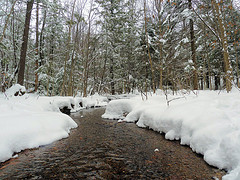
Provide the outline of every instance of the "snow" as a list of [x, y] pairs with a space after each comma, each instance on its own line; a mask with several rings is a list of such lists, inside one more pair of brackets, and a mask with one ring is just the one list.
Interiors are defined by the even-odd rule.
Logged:
[[[72, 97], [46, 97], [33, 94], [26, 94], [19, 96], [14, 96], [15, 93], [20, 90], [25, 93], [26, 88], [17, 84], [7, 90], [5, 94], [1, 93], [0, 94], [0, 162], [4, 162], [10, 158], [17, 158], [15, 154], [25, 149], [36, 148], [40, 146], [49, 144], [57, 140], [68, 137], [71, 129], [77, 127], [77, 125], [71, 117], [60, 112], [59, 108], [66, 106], [74, 112], [84, 108], [105, 106], [107, 103], [107, 98], [97, 95], [90, 97], [83, 98], [79, 97], [74, 98]], [[82, 107], [80, 106], [80, 102], [82, 102]]]
[[202, 51], [204, 48], [202, 45], [199, 45], [196, 51]]
[[185, 38], [181, 40], [181, 42], [186, 43], [190, 42], [188, 38], [186, 36]]
[[[115, 100], [111, 101], [111, 105], [107, 107], [106, 111], [104, 115], [101, 116], [104, 118], [113, 119], [117, 118], [115, 119], [123, 119], [125, 115], [126, 114], [127, 114], [132, 111], [134, 106], [134, 102], [131, 102], [131, 100], [125, 99], [120, 99], [117, 101]], [[130, 102], [132, 103], [129, 103]]]
[[77, 99], [83, 103], [83, 108], [99, 107], [102, 107], [107, 105], [108, 101], [107, 97], [101, 96], [97, 94], [94, 94], [93, 96], [78, 98]]
[[233, 0], [233, 6], [240, 14], [240, 1], [238, 0]]
[[164, 44], [165, 44], [167, 40], [163, 39], [160, 39], [159, 41]]
[[13, 86], [6, 90], [6, 93], [5, 91], [6, 96], [10, 97], [15, 96], [13, 95], [17, 92], [18, 92], [22, 93], [19, 95], [23, 95], [21, 94], [26, 92], [26, 88], [25, 87], [20, 85], [21, 84], [17, 84]]
[[103, 118], [120, 119], [119, 122], [136, 122], [137, 126], [145, 128], [149, 128], [160, 133], [165, 133], [165, 138], [171, 140], [180, 140], [180, 144], [190, 146], [195, 153], [200, 153], [204, 156], [204, 160], [209, 164], [228, 171], [228, 174], [223, 177], [224, 180], [236, 180], [240, 179], [240, 96], [240, 92], [235, 89], [231, 93], [210, 91], [187, 92], [178, 92], [178, 95], [167, 95], [160, 91], [156, 95], [150, 96], [147, 101], [142, 101], [140, 96], [127, 100], [115, 100], [110, 102], [107, 107]]

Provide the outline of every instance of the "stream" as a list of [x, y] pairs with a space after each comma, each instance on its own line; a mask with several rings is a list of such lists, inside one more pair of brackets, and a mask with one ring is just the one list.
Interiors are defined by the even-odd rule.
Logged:
[[206, 164], [201, 155], [192, 152], [190, 148], [186, 146], [181, 146], [178, 141], [169, 141], [164, 139], [164, 136], [151, 130], [139, 128], [133, 123], [117, 123], [117, 121], [102, 119], [101, 117], [105, 109], [101, 108], [97, 109], [89, 109], [70, 115], [80, 127], [72, 130], [69, 137], [39, 148], [25, 150], [18, 154], [17, 158], [12, 159], [0, 164], [0, 179], [162, 179], [166, 180], [205, 179], [212, 179], [221, 178], [225, 173], [217, 169]]

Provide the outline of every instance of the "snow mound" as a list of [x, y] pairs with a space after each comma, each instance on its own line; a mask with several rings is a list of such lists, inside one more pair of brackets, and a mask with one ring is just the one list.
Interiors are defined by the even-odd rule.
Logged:
[[107, 97], [101, 96], [97, 94], [92, 95], [94, 96], [85, 97], [81, 98], [82, 104], [84, 108], [91, 108], [98, 107], [102, 107], [107, 105], [108, 101]]
[[[138, 99], [122, 100], [116, 100], [109, 103], [103, 116], [104, 118], [115, 119], [122, 119], [127, 122], [137, 122], [138, 127], [147, 127], [153, 130], [161, 133], [165, 133], [165, 138], [171, 140], [180, 140], [181, 145], [189, 145], [193, 151], [203, 154], [205, 161], [209, 164], [228, 171], [228, 174], [223, 177], [224, 180], [240, 180], [240, 97], [240, 93], [235, 91], [228, 93], [222, 92], [219, 96], [217, 92], [205, 91], [200, 91], [197, 96], [193, 94], [172, 96], [168, 95], [168, 103], [164, 95], [154, 96], [150, 97], [148, 101], [142, 101]], [[122, 116], [125, 112], [129, 113], [126, 117]]]
[[6, 91], [6, 95], [10, 97], [15, 96], [21, 96], [25, 94], [26, 92], [26, 88], [25, 87], [20, 85], [21, 84], [16, 84], [14, 85], [8, 89]]
[[128, 113], [132, 111], [134, 106], [137, 105], [134, 103], [139, 103], [133, 100], [125, 99], [119, 99], [117, 100], [113, 100], [108, 103], [110, 104], [108, 104], [105, 112], [102, 116], [102, 118], [115, 119], [124, 119]]

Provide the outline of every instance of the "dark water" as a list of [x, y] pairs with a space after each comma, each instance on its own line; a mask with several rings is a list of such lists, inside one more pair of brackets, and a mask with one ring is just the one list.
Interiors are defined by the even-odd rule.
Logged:
[[[26, 150], [19, 154], [18, 159], [13, 159], [4, 163], [0, 164], [0, 179], [167, 179], [171, 180], [192, 179], [211, 179], [214, 177], [221, 177], [223, 172], [207, 165], [202, 159], [202, 157], [192, 153], [188, 147], [180, 146], [178, 141], [167, 141], [158, 133], [145, 129], [138, 128], [135, 124], [123, 123], [118, 123], [115, 121], [103, 120], [100, 116], [104, 113], [104, 109], [90, 109], [75, 114], [71, 116], [80, 126], [76, 129], [72, 130], [70, 136], [54, 143], [37, 149]], [[157, 148], [158, 152], [153, 151]]]

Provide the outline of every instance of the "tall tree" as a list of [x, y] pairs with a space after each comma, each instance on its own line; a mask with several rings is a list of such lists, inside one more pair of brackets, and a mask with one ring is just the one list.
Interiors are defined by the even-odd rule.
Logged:
[[[194, 90], [198, 90], [198, 77], [197, 66], [196, 57], [195, 42], [194, 27], [193, 19], [191, 17], [190, 22], [190, 31], [191, 47], [191, 53], [192, 59], [194, 66], [194, 79], [193, 88]], [[191, 11], [192, 7], [192, 1], [190, 0], [188, 0], [188, 7]]]
[[150, 66], [151, 71], [152, 85], [153, 91], [155, 94], [155, 83], [154, 72], [152, 59], [150, 51], [149, 42], [148, 34], [147, 29], [147, 22], [146, 7], [146, 0], [144, 0], [144, 22], [145, 22], [144, 24], [145, 34], [147, 49], [148, 58]]
[[23, 85], [24, 81], [25, 65], [27, 49], [28, 41], [29, 31], [31, 16], [32, 9], [34, 1], [35, 0], [29, 0], [28, 2], [27, 0], [27, 5], [25, 21], [23, 37], [23, 40], [21, 50], [20, 60], [19, 65], [18, 82], [19, 84]]
[[35, 92], [37, 91], [38, 85], [38, 72], [37, 72], [39, 64], [39, 57], [38, 59], [39, 51], [39, 4], [38, 0], [37, 0], [36, 9], [36, 53], [35, 68]]
[[63, 95], [67, 94], [66, 93], [66, 88], [65, 86], [67, 78], [67, 62], [69, 58], [70, 47], [71, 37], [71, 33], [74, 22], [73, 20], [74, 16], [74, 13], [76, 0], [74, 0], [73, 3], [71, 15], [70, 20], [68, 22], [68, 37], [66, 45], [67, 49], [65, 54], [64, 65], [64, 69], [63, 82], [61, 92], [60, 94]]
[[217, 17], [219, 29], [220, 33], [219, 33], [221, 40], [223, 52], [224, 72], [225, 71], [226, 88], [227, 92], [230, 92], [232, 88], [232, 79], [233, 81], [232, 74], [232, 70], [231, 65], [229, 60], [228, 45], [227, 41], [226, 32], [224, 25], [223, 18], [222, 14], [219, 8], [219, 4], [215, 2], [217, 1], [216, 0], [212, 0], [213, 7]]
[[159, 67], [159, 89], [163, 89], [163, 42], [161, 41], [163, 36], [162, 27], [162, 19], [163, 5], [162, 0], [155, 0], [155, 5], [157, 12], [158, 23], [159, 29], [159, 39], [158, 37], [159, 43], [159, 62], [160, 60]]
[[110, 87], [110, 90], [111, 94], [115, 94], [117, 86], [121, 86], [119, 81], [117, 81], [117, 74], [118, 76], [117, 70], [121, 68], [122, 66], [121, 62], [123, 59], [121, 52], [121, 47], [125, 42], [122, 41], [123, 30], [126, 23], [126, 21], [124, 9], [125, 1], [123, 0], [97, 0], [97, 2], [101, 5], [102, 9], [100, 13], [102, 17], [102, 23], [101, 21], [103, 35], [102, 38], [105, 38], [103, 44], [106, 61], [106, 65], [108, 65], [109, 73], [109, 75], [107, 79], [109, 83]]
[[88, 82], [89, 70], [89, 61], [90, 57], [89, 59], [90, 44], [91, 28], [91, 23], [92, 19], [91, 21], [91, 16], [93, 9], [92, 10], [93, 1], [91, 1], [90, 5], [90, 9], [88, 19], [88, 28], [86, 38], [86, 46], [85, 50], [86, 48], [85, 54], [86, 54], [85, 56], [84, 71], [83, 88], [83, 96], [86, 97], [87, 95]]

